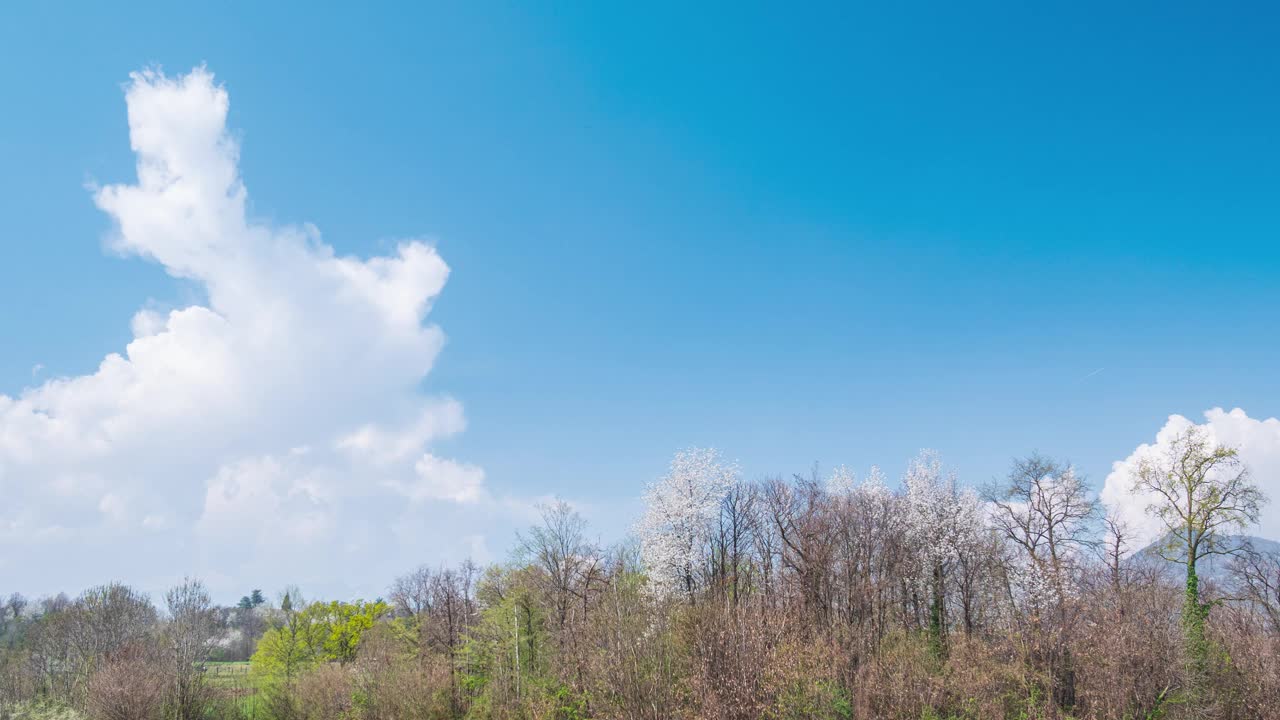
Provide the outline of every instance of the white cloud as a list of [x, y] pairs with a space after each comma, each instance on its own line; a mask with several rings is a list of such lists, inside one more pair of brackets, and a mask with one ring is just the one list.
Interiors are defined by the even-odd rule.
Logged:
[[[158, 262], [171, 275], [196, 282], [208, 301], [166, 312], [143, 308], [130, 320], [133, 338], [121, 352], [106, 356], [92, 375], [51, 379], [14, 397], [0, 395], [0, 541], [30, 548], [6, 566], [7, 579], [31, 590], [74, 589], [115, 577], [139, 583], [192, 571], [232, 583], [266, 582], [238, 571], [273, 573], [280, 583], [337, 574], [342, 553], [385, 555], [398, 527], [440, 527], [441, 505], [492, 503], [481, 468], [437, 457], [429, 445], [464, 428], [463, 408], [455, 399], [423, 397], [418, 389], [444, 343], [441, 330], [425, 320], [450, 271], [430, 243], [406, 240], [390, 256], [362, 259], [338, 255], [311, 226], [274, 226], [248, 218], [237, 143], [227, 129], [228, 94], [203, 67], [175, 79], [150, 71], [134, 74], [126, 92], [131, 144], [137, 156], [137, 182], [97, 188], [93, 200], [115, 223], [109, 245], [117, 252]], [[358, 589], [376, 589], [390, 580], [386, 566], [367, 558], [348, 582]], [[437, 545], [484, 546], [473, 534], [431, 538]], [[401, 548], [402, 566], [420, 563], [419, 548]]]
[[[1204, 412], [1205, 421], [1199, 426], [1205, 429], [1211, 442], [1237, 448], [1240, 458], [1249, 468], [1256, 483], [1271, 500], [1263, 509], [1259, 524], [1248, 531], [1270, 539], [1280, 539], [1280, 418], [1253, 419], [1239, 407], [1228, 412], [1218, 407]], [[1139, 537], [1139, 546], [1157, 538], [1160, 533], [1160, 523], [1145, 512], [1152, 498], [1132, 492], [1132, 479], [1141, 458], [1148, 453], [1164, 451], [1177, 435], [1194, 423], [1183, 415], [1172, 415], [1156, 435], [1153, 442], [1141, 445], [1125, 459], [1115, 462], [1100, 494], [1101, 499], [1108, 508], [1118, 514]]]
[[439, 458], [426, 453], [415, 463], [415, 481], [408, 483], [399, 483], [392, 481], [389, 485], [398, 489], [412, 499], [417, 501], [437, 499], [454, 501], [460, 503], [474, 503], [484, 498], [483, 473], [480, 469], [473, 466], [463, 465], [451, 460]]

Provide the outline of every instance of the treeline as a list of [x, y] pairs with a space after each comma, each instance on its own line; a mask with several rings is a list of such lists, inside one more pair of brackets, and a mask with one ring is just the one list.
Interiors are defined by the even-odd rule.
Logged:
[[[385, 598], [367, 602], [306, 602], [295, 588], [271, 603], [250, 595], [235, 608], [217, 609], [196, 581], [167, 593], [162, 612], [129, 588], [113, 585], [28, 606], [17, 596], [6, 605], [0, 701], [15, 707], [53, 701], [95, 718], [315, 718], [319, 719], [498, 718], [693, 720], [848, 718], [1248, 718], [1280, 717], [1280, 560], [1237, 543], [1231, 530], [1255, 521], [1263, 498], [1230, 448], [1214, 446], [1194, 428], [1135, 472], [1134, 485], [1160, 499], [1151, 509], [1167, 530], [1165, 541], [1141, 554], [1125, 525], [1103, 514], [1074, 468], [1037, 455], [1014, 462], [1007, 478], [978, 490], [963, 488], [932, 453], [914, 459], [895, 490], [875, 471], [860, 481], [847, 471], [748, 481], [711, 450], [679, 452], [668, 474], [650, 487], [634, 540], [604, 549], [572, 506], [559, 502], [543, 508], [541, 522], [522, 533], [508, 563], [486, 567], [420, 568], [393, 581]], [[213, 683], [205, 661], [251, 648], [251, 682], [230, 690]], [[1198, 578], [1203, 559], [1230, 554], [1231, 576], [1219, 586]]]

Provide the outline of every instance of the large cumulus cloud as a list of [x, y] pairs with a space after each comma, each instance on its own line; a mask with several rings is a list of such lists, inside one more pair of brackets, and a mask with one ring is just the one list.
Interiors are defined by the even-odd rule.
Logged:
[[[1253, 478], [1270, 500], [1263, 508], [1259, 525], [1246, 529], [1247, 533], [1260, 535], [1269, 539], [1280, 539], [1280, 419], [1271, 418], [1263, 420], [1252, 418], [1242, 409], [1237, 408], [1230, 411], [1216, 408], [1204, 412], [1204, 422], [1199, 424], [1205, 431], [1210, 442], [1236, 448], [1240, 458], [1249, 468]], [[1179, 434], [1195, 423], [1182, 415], [1172, 415], [1150, 443], [1141, 444], [1125, 459], [1115, 462], [1105, 481], [1100, 497], [1104, 504], [1128, 525], [1135, 534], [1139, 546], [1157, 539], [1161, 530], [1159, 522], [1145, 511], [1154, 500], [1147, 495], [1133, 492], [1133, 479], [1142, 458], [1150, 453], [1163, 453]]]
[[[452, 398], [424, 396], [419, 389], [443, 344], [443, 333], [426, 319], [450, 272], [431, 243], [404, 241], [390, 256], [362, 259], [338, 255], [311, 226], [277, 227], [246, 216], [246, 190], [238, 172], [239, 146], [226, 127], [229, 97], [209, 72], [201, 67], [182, 77], [137, 72], [126, 90], [131, 146], [137, 157], [137, 182], [97, 188], [93, 200], [114, 222], [110, 245], [121, 253], [157, 262], [170, 274], [196, 284], [205, 302], [163, 313], [143, 308], [132, 319], [133, 340], [120, 352], [106, 356], [92, 375], [52, 379], [12, 397], [0, 395], [0, 566], [7, 581], [34, 589], [68, 588], [114, 577], [154, 585], [185, 572], [203, 573], [230, 593], [236, 583], [317, 579], [328, 573], [343, 587], [365, 590], [385, 584], [389, 554], [405, 562], [461, 554], [483, 545], [466, 513], [478, 516], [494, 506], [480, 468], [431, 453], [431, 443], [464, 429], [462, 406]], [[400, 548], [396, 528], [425, 528], [413, 535], [431, 548]]]

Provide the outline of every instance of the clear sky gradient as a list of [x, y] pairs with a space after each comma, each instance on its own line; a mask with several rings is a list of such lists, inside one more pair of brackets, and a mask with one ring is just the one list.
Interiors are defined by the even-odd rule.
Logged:
[[152, 65], [180, 74], [203, 62], [227, 88], [253, 214], [282, 223], [311, 222], [340, 254], [386, 254], [400, 237], [431, 237], [453, 272], [431, 316], [449, 338], [423, 390], [452, 395], [465, 405], [468, 429], [443, 444], [449, 455], [483, 467], [490, 487], [578, 498], [597, 507], [598, 522], [628, 522], [641, 489], [681, 446], [716, 445], [753, 476], [807, 472], [812, 463], [881, 466], [894, 477], [921, 446], [934, 448], [974, 485], [1004, 472], [1011, 457], [1037, 450], [1075, 461], [1095, 483], [1173, 415], [1240, 406], [1256, 419], [1280, 415], [1280, 94], [1279, 15], [1265, 4], [1175, 3], [721, 5], [482, 2], [327, 9], [310, 4], [6, 4], [0, 20], [0, 393], [15, 394], [52, 376], [85, 374], [131, 339], [128, 318], [148, 300], [167, 307], [200, 300], [156, 265], [103, 251], [109, 220], [94, 206], [85, 184], [129, 181], [134, 173], [121, 87], [132, 71]]

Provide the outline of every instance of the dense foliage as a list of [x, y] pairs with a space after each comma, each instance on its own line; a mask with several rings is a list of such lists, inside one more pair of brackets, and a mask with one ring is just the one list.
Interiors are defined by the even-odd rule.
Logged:
[[[1231, 453], [1190, 432], [1163, 458], [1152, 458], [1135, 481], [1163, 487], [1173, 507], [1152, 507], [1173, 532], [1159, 549], [1186, 571], [1135, 561], [1132, 535], [1100, 512], [1075, 469], [1038, 455], [1015, 462], [1007, 478], [977, 491], [963, 487], [932, 452], [913, 460], [896, 491], [874, 470], [860, 483], [850, 471], [748, 481], [711, 450], [678, 453], [668, 475], [651, 486], [634, 541], [599, 548], [584, 520], [565, 502], [543, 507], [541, 523], [523, 532], [509, 562], [489, 567], [419, 568], [393, 581], [385, 601], [305, 602], [295, 588], [271, 604], [256, 590], [232, 608], [214, 608], [199, 583], [188, 582], [168, 593], [163, 611], [118, 583], [30, 604], [16, 594], [5, 604], [0, 683], [0, 715], [53, 706], [94, 718], [340, 718], [369, 720], [417, 718], [699, 720], [902, 718], [1276, 718], [1280, 704], [1280, 559], [1231, 542], [1225, 531], [1247, 522], [1262, 500]], [[1197, 576], [1196, 561], [1212, 550], [1233, 555], [1232, 578], [1217, 584]], [[251, 670], [240, 685], [221, 684], [206, 662], [250, 658]]]

